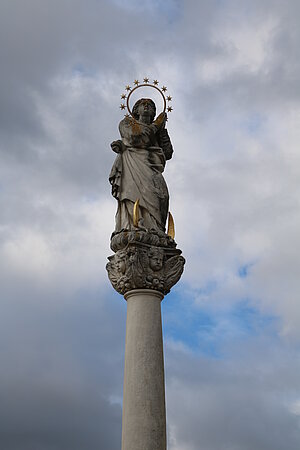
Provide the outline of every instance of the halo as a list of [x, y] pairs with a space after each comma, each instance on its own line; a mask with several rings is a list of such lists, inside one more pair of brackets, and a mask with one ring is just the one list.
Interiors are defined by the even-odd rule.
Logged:
[[[132, 89], [129, 84], [125, 88], [128, 95], [122, 93], [121, 98], [124, 102], [120, 104], [120, 109], [123, 110], [127, 109], [128, 113], [124, 116], [128, 116], [131, 115], [134, 119], [130, 106], [129, 101], [131, 96], [133, 92], [142, 87], [149, 87], [153, 88], [158, 91], [161, 95], [163, 99], [164, 108], [163, 109], [163, 113], [167, 112], [171, 112], [173, 110], [172, 106], [167, 106], [167, 102], [170, 102], [173, 98], [169, 95], [166, 96], [165, 93], [167, 90], [167, 86], [162, 86], [162, 88], [159, 88], [158, 85], [159, 84], [158, 80], [153, 80], [153, 83], [149, 83], [149, 78], [145, 77], [142, 84], [138, 80], [134, 80], [133, 84], [135, 85]], [[126, 104], [124, 103], [126, 98]]]
[[128, 113], [133, 117], [132, 111], [131, 111], [129, 103], [130, 97], [134, 91], [135, 91], [139, 88], [144, 87], [150, 87], [156, 89], [161, 95], [163, 99], [164, 104], [163, 113], [166, 111], [166, 99], [162, 91], [157, 86], [150, 84], [149, 84], [143, 83], [145, 84], [140, 84], [134, 87], [130, 92], [127, 98], [127, 103], [126, 101]]

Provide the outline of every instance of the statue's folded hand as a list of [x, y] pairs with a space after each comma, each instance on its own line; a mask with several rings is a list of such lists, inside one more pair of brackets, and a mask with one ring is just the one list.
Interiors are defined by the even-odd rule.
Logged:
[[162, 128], [165, 124], [166, 122], [167, 116], [165, 112], [161, 112], [163, 113], [160, 113], [154, 122], [155, 124], [158, 128]]

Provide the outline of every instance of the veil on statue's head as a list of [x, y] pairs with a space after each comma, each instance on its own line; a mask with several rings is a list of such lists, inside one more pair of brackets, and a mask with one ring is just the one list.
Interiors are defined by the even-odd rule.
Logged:
[[139, 105], [145, 101], [146, 101], [151, 105], [153, 112], [151, 116], [151, 122], [153, 121], [156, 115], [156, 106], [153, 100], [149, 98], [142, 98], [138, 100], [137, 100], [133, 107], [132, 111], [132, 115], [134, 118], [134, 119], [138, 120], [139, 116], [138, 113], [138, 109]]

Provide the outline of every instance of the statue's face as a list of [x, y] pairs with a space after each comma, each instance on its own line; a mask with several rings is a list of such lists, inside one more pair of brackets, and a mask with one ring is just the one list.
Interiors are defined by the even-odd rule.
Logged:
[[154, 114], [154, 110], [150, 100], [144, 99], [145, 100], [141, 101], [137, 109], [138, 114], [140, 118], [143, 117], [152, 117]]

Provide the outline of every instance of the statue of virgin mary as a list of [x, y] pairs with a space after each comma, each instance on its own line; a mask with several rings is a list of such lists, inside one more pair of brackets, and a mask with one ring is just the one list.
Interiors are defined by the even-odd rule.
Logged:
[[165, 127], [166, 119], [166, 114], [162, 113], [154, 120], [156, 113], [155, 103], [150, 99], [141, 98], [135, 104], [132, 111], [132, 117], [127, 116], [119, 124], [121, 139], [111, 143], [112, 150], [118, 154], [111, 171], [109, 178], [112, 188], [112, 194], [118, 201], [115, 232], [134, 229], [133, 211], [135, 202], [139, 199], [139, 220], [138, 227], [151, 231], [165, 231], [169, 205], [169, 197], [167, 185], [162, 174], [167, 160], [171, 159], [173, 151], [172, 145], [167, 131]]

